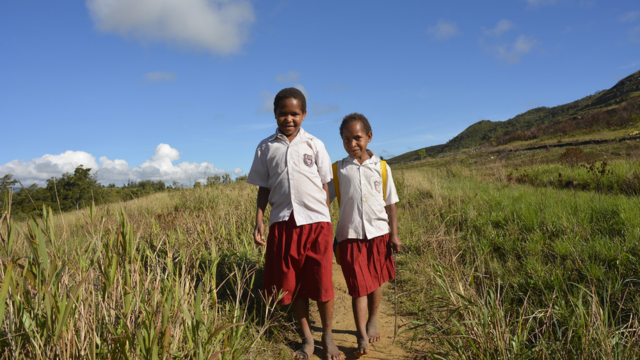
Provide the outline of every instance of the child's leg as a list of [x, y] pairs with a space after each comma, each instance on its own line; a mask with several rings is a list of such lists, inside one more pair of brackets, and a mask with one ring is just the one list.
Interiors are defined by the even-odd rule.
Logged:
[[295, 299], [293, 305], [296, 316], [300, 327], [300, 331], [302, 339], [302, 347], [295, 352], [294, 357], [300, 360], [307, 360], [314, 351], [314, 341], [311, 333], [309, 321], [309, 298]]
[[357, 343], [358, 347], [354, 355], [357, 357], [364, 355], [368, 353], [368, 348], [369, 338], [367, 332], [367, 327], [368, 296], [363, 296], [361, 297], [352, 297], [352, 306], [357, 332]]
[[337, 347], [334, 342], [332, 334], [332, 323], [334, 311], [334, 299], [324, 302], [317, 301], [318, 308], [320, 315], [323, 329], [322, 340], [322, 344], [325, 354], [325, 359], [330, 360], [338, 360], [342, 358], [342, 354]]
[[376, 290], [369, 294], [367, 296], [368, 311], [369, 315], [366, 326], [366, 330], [369, 342], [375, 342], [379, 341], [381, 336], [377, 328], [377, 316], [380, 303], [381, 299], [382, 289], [383, 288], [379, 287]]

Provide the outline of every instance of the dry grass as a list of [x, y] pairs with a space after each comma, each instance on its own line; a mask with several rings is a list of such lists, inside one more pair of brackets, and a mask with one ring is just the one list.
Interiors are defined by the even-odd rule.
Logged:
[[255, 291], [255, 282], [260, 281], [261, 257], [248, 240], [251, 216], [248, 210], [255, 197], [255, 189], [245, 184], [229, 185], [159, 194], [125, 203], [92, 208], [56, 216], [49, 210], [44, 218], [18, 224], [10, 220], [10, 211], [6, 211], [0, 222], [0, 276], [3, 280], [0, 292], [0, 345], [2, 358], [92, 358], [156, 359], [179, 358], [220, 359], [260, 358], [275, 356], [283, 351], [283, 346], [272, 346], [265, 334], [281, 315]]

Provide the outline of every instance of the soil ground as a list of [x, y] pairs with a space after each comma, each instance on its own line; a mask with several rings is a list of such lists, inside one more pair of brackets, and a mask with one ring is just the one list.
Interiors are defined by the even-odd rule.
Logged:
[[[396, 337], [396, 343], [392, 345], [394, 334], [393, 280], [383, 285], [383, 293], [378, 316], [378, 329], [381, 334], [381, 340], [370, 344], [368, 354], [360, 358], [364, 360], [385, 359], [409, 359], [409, 353], [403, 347], [409, 340], [410, 335], [406, 333]], [[333, 329], [334, 340], [339, 349], [346, 355], [343, 359], [356, 359], [352, 354], [356, 349], [356, 329], [351, 304], [351, 298], [348, 293], [346, 284], [340, 266], [334, 263], [333, 268], [333, 275], [335, 298]], [[320, 343], [321, 333], [320, 321], [315, 303], [311, 302], [310, 316], [312, 324], [312, 329], [316, 345], [314, 353], [310, 358], [314, 360], [322, 359], [323, 353]], [[408, 321], [402, 317], [398, 317], [398, 332], [406, 328]]]

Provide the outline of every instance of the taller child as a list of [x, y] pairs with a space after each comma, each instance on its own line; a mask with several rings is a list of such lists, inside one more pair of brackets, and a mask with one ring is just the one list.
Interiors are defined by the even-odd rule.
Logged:
[[[277, 123], [276, 133], [259, 142], [247, 182], [258, 186], [256, 221], [253, 236], [256, 244], [266, 246], [264, 280], [264, 290], [273, 298], [280, 292], [284, 294], [278, 304], [286, 305], [292, 302], [300, 328], [303, 346], [293, 354], [298, 359], [308, 359], [315, 349], [309, 323], [309, 298], [317, 302], [323, 329], [322, 342], [326, 360], [342, 359], [342, 354], [335, 345], [332, 335], [332, 325], [334, 302], [334, 294], [332, 278], [332, 253], [333, 231], [329, 210], [328, 183], [332, 178], [331, 162], [324, 145], [320, 140], [304, 131], [300, 126], [306, 115], [306, 98], [297, 88], [287, 88], [280, 91], [274, 99], [274, 112]], [[263, 219], [267, 204], [271, 205], [269, 232], [265, 245]]]

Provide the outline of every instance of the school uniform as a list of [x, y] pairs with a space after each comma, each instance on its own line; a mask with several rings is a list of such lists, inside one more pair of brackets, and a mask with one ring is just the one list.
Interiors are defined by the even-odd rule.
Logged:
[[332, 250], [333, 232], [329, 210], [326, 204], [326, 193], [322, 186], [332, 179], [331, 162], [323, 142], [301, 129], [291, 142], [277, 129], [276, 133], [262, 140], [256, 150], [252, 166], [247, 178], [248, 183], [269, 189], [270, 223], [265, 256], [264, 289], [268, 295], [274, 295], [281, 291], [285, 294], [279, 303], [283, 305], [289, 304], [296, 298], [309, 298], [322, 302], [328, 301], [334, 298], [332, 278]]
[[[383, 198], [383, 185], [382, 174], [379, 157], [371, 151], [367, 150], [371, 158], [360, 164], [356, 159], [349, 156], [338, 162], [337, 174], [341, 197], [339, 219], [336, 231], [336, 237], [340, 251], [340, 262], [350, 295], [354, 297], [360, 297], [371, 293], [387, 281], [393, 279], [395, 272], [395, 264], [393, 258], [393, 253], [389, 243], [389, 221], [385, 206], [394, 204], [399, 201], [389, 166], [387, 165], [386, 199]], [[330, 199], [336, 198], [333, 181], [329, 185]]]

